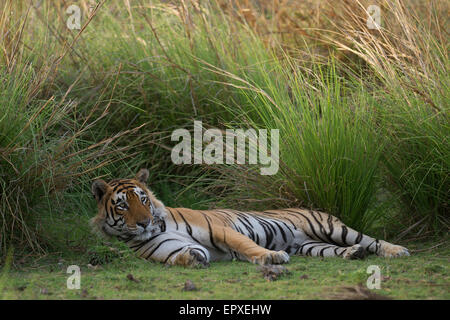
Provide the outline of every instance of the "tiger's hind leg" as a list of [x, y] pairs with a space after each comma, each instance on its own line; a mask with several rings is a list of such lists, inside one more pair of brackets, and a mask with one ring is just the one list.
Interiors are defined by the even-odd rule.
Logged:
[[386, 241], [373, 238], [360, 232], [358, 232], [339, 221], [337, 228], [338, 234], [340, 230], [340, 237], [339, 235], [335, 237], [336, 242], [341, 245], [346, 246], [353, 246], [357, 244], [361, 246], [367, 253], [371, 253], [383, 257], [393, 257], [410, 256], [409, 251], [405, 248], [401, 246], [390, 243]]
[[296, 209], [288, 209], [287, 211], [290, 218], [297, 216], [299, 226], [306, 234], [310, 239], [342, 247], [350, 247], [359, 244], [368, 253], [372, 253], [384, 257], [394, 257], [409, 256], [408, 250], [401, 246], [392, 244], [386, 241], [376, 239], [357, 231], [347, 226], [334, 216], [322, 212], [310, 210], [311, 211]]
[[366, 250], [362, 246], [358, 244], [352, 245], [354, 246], [343, 247], [319, 241], [311, 240], [306, 240], [303, 244], [299, 245], [294, 254], [297, 255], [315, 256], [326, 257], [341, 257], [345, 259], [363, 259], [367, 254]]

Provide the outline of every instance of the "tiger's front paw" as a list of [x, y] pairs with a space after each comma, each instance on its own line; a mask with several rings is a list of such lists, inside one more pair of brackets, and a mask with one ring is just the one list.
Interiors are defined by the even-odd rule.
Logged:
[[194, 248], [189, 250], [189, 253], [192, 257], [193, 258], [190, 264], [191, 266], [196, 267], [206, 268], [210, 266], [210, 265], [206, 257], [198, 250]]
[[252, 263], [263, 265], [272, 264], [281, 264], [288, 263], [289, 261], [289, 256], [285, 251], [279, 250], [281, 251], [269, 251], [257, 257], [254, 257], [251, 259]]
[[365, 250], [361, 245], [357, 244], [356, 244], [351, 247], [348, 247], [346, 251], [343, 255], [343, 258], [346, 259], [352, 260], [355, 259], [364, 259], [366, 255], [366, 251]]
[[380, 256], [389, 258], [393, 258], [405, 256], [410, 256], [410, 254], [407, 248], [397, 245], [392, 244], [385, 241], [381, 241], [380, 240], [381, 244], [378, 254]]
[[201, 268], [205, 268], [209, 267], [209, 263], [208, 259], [203, 252], [198, 249], [194, 248], [187, 248], [177, 255], [172, 264], [176, 265], [180, 265], [188, 267]]

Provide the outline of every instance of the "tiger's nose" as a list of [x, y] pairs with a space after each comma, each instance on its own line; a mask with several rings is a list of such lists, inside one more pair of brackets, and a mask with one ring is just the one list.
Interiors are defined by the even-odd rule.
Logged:
[[144, 229], [149, 225], [151, 221], [150, 218], [139, 222], [137, 222], [137, 225], [143, 227]]

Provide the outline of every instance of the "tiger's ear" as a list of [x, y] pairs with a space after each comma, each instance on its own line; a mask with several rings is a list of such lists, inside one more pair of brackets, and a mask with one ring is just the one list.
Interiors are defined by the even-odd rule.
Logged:
[[136, 175], [136, 180], [138, 180], [140, 182], [145, 184], [149, 177], [149, 171], [146, 169], [140, 169], [138, 173]]
[[100, 179], [93, 182], [91, 189], [93, 195], [95, 199], [99, 202], [101, 201], [105, 194], [109, 191], [111, 187], [103, 180]]

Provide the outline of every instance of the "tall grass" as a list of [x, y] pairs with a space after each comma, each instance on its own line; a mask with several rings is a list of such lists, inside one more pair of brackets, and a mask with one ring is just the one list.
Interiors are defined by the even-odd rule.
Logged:
[[360, 230], [368, 230], [381, 213], [371, 207], [378, 187], [378, 168], [382, 147], [380, 138], [371, 126], [373, 120], [370, 111], [371, 97], [363, 91], [360, 85], [346, 81], [336, 74], [335, 62], [331, 61], [327, 66], [316, 65], [311, 69], [288, 57], [283, 61], [273, 56], [271, 60], [263, 60], [253, 66], [254, 72], [248, 74], [244, 79], [218, 69], [213, 70], [229, 78], [228, 85], [238, 88], [239, 100], [227, 110], [236, 117], [228, 126], [242, 128], [261, 128], [278, 129], [280, 136], [279, 156], [280, 166], [278, 173], [274, 175], [260, 175], [259, 166], [234, 165], [228, 168], [217, 168], [224, 174], [219, 184], [228, 187], [238, 200], [250, 202], [263, 201], [264, 207], [301, 206], [327, 211], [337, 216], [349, 225]]
[[[0, 67], [0, 200], [0, 248], [3, 253], [7, 245], [14, 245], [18, 248], [38, 252], [42, 252], [56, 245], [57, 239], [51, 237], [47, 229], [53, 227], [48, 221], [57, 220], [64, 220], [64, 214], [71, 203], [66, 200], [71, 199], [78, 207], [77, 211], [82, 211], [86, 204], [80, 203], [80, 195], [85, 194], [91, 179], [96, 175], [104, 175], [114, 170], [114, 164], [134, 156], [128, 165], [136, 165], [143, 159], [132, 149], [137, 145], [147, 145], [153, 138], [148, 134], [136, 135], [144, 126], [131, 127], [110, 135], [104, 129], [112, 119], [110, 111], [111, 102], [110, 97], [100, 94], [90, 103], [80, 104], [78, 100], [69, 98], [73, 87], [79, 84], [79, 77], [72, 83], [63, 89], [52, 86], [60, 63], [67, 52], [41, 49], [51, 42], [43, 33], [42, 38], [35, 38], [34, 44], [24, 45], [23, 32], [26, 28], [30, 10], [26, 10], [17, 20], [5, 18], [5, 12], [9, 12], [11, 2], [5, 2], [0, 26], [3, 56]], [[78, 199], [68, 197], [62, 198], [63, 194], [74, 192], [81, 187]], [[110, 77], [109, 85], [114, 86], [114, 77]], [[66, 230], [70, 230], [71, 226], [65, 226]], [[48, 92], [51, 86], [52, 95]]]
[[356, 54], [368, 67], [368, 73], [372, 78], [366, 78], [366, 87], [376, 92], [379, 97], [379, 105], [377, 109], [378, 125], [382, 131], [386, 147], [383, 153], [382, 162], [386, 171], [387, 185], [389, 189], [399, 195], [405, 206], [403, 212], [408, 225], [415, 223], [418, 234], [428, 230], [439, 231], [449, 231], [449, 213], [450, 168], [450, 145], [448, 140], [450, 135], [449, 117], [450, 95], [450, 86], [448, 48], [448, 36], [445, 29], [445, 17], [448, 10], [448, 3], [441, 2], [413, 3], [398, 1], [382, 1], [383, 26], [380, 30], [369, 30], [364, 20], [364, 6], [358, 2], [359, 10], [352, 7], [344, 7], [342, 28], [343, 38], [333, 36], [331, 41], [339, 48]]

